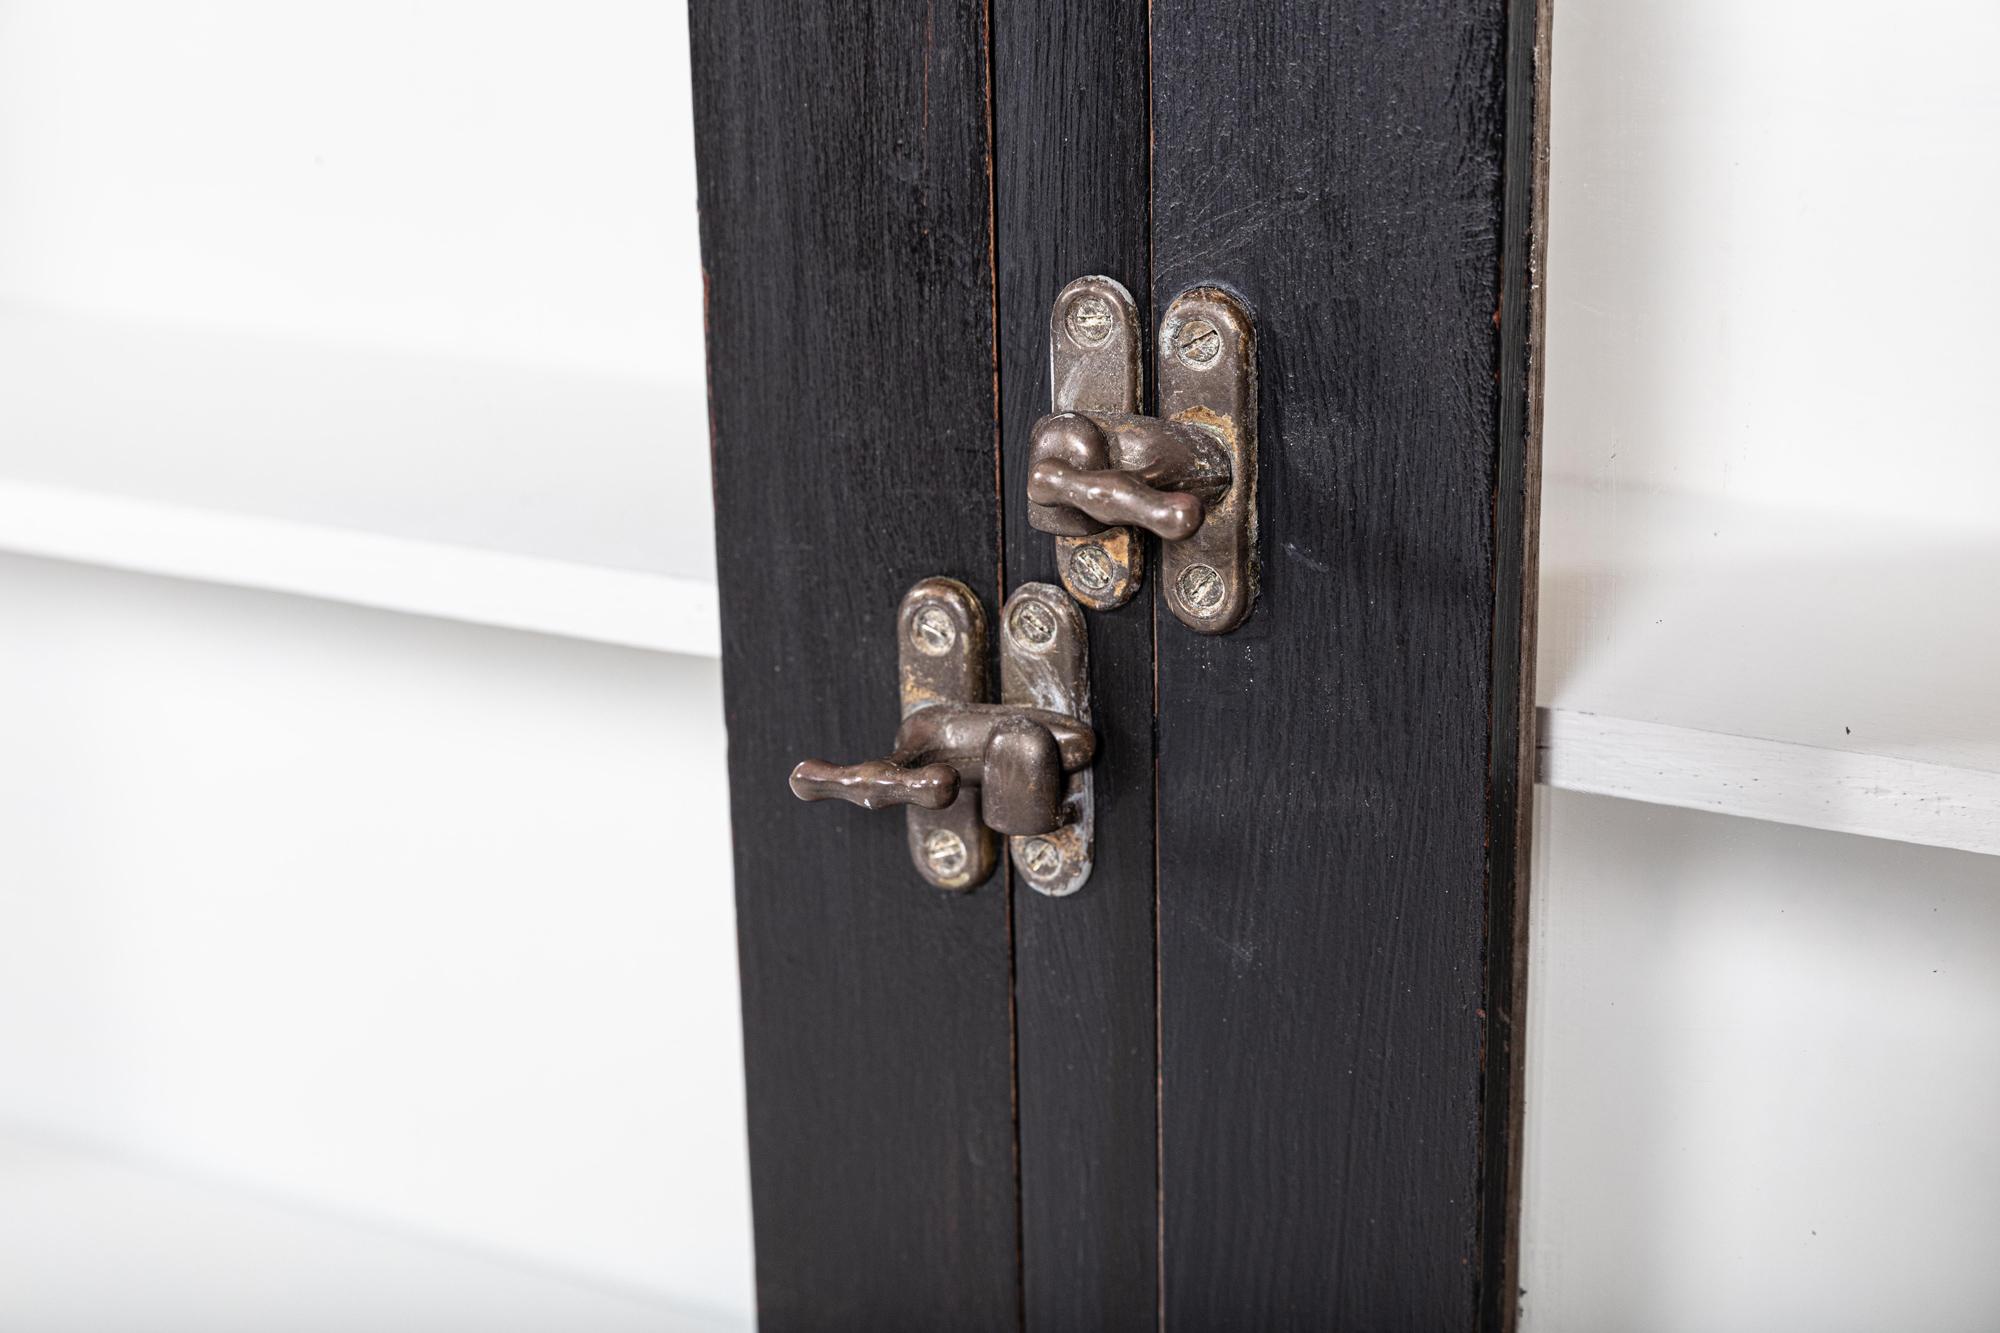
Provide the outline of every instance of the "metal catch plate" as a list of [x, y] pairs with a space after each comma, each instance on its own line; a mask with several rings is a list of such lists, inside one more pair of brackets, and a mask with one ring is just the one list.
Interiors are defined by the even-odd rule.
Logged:
[[1217, 634], [1235, 629], [1251, 612], [1256, 590], [1257, 385], [1254, 338], [1249, 314], [1232, 295], [1215, 288], [1195, 288], [1181, 294], [1169, 307], [1160, 329], [1157, 361], [1160, 416], [1197, 425], [1209, 430], [1229, 455], [1234, 478], [1229, 490], [1208, 508], [1198, 532], [1184, 541], [1163, 543], [1161, 581], [1166, 604], [1182, 622], [1198, 632]]
[[[1001, 663], [1002, 703], [1069, 715], [1088, 726], [1091, 719], [1086, 626], [1081, 612], [1061, 588], [1045, 583], [1027, 583], [1015, 590], [1002, 612]], [[1094, 854], [1094, 790], [1089, 765], [1067, 775], [1059, 827], [1050, 833], [1010, 837], [1012, 862], [1031, 887], [1047, 896], [1066, 896], [1079, 890], [1090, 875]]]
[[[1142, 389], [1141, 355], [1144, 341], [1135, 300], [1124, 286], [1108, 276], [1087, 276], [1068, 283], [1052, 307], [1050, 333], [1052, 412], [1136, 413], [1139, 409]], [[1059, 576], [1071, 595], [1091, 609], [1110, 610], [1129, 602], [1143, 581], [1145, 548], [1139, 532], [1121, 525], [1087, 537], [1056, 537]]]
[[[987, 700], [987, 630], [984, 609], [970, 588], [955, 579], [932, 577], [916, 583], [903, 598], [898, 619], [900, 701], [902, 718], [936, 704], [974, 704]], [[926, 880], [939, 888], [964, 891], [989, 879], [997, 859], [996, 836], [980, 821], [978, 788], [965, 783], [953, 804], [940, 811], [907, 806], [906, 823], [910, 856]]]

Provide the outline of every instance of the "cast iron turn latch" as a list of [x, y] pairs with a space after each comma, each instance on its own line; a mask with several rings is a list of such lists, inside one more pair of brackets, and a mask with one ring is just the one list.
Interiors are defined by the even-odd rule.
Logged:
[[[1160, 416], [1142, 416], [1141, 335], [1136, 305], [1124, 286], [1095, 275], [1071, 282], [1055, 301], [1050, 329], [1053, 410], [1032, 431], [1026, 487], [1031, 525], [1056, 535], [1062, 582], [1084, 605], [1107, 610], [1131, 600], [1143, 578], [1143, 548], [1132, 528], [1143, 528], [1160, 538], [1163, 594], [1175, 616], [1197, 631], [1222, 634], [1240, 625], [1252, 609], [1256, 578], [1256, 391], [1254, 339], [1248, 314], [1234, 297], [1216, 288], [1191, 288], [1172, 301], [1160, 328], [1157, 362]], [[954, 579], [932, 578], [918, 582], [903, 598], [898, 629], [902, 721], [889, 756], [846, 766], [806, 759], [791, 773], [791, 788], [802, 800], [842, 799], [871, 810], [904, 806], [910, 855], [924, 878], [943, 889], [968, 890], [989, 878], [997, 860], [995, 833], [1008, 835], [1012, 860], [1031, 886], [1053, 897], [1076, 892], [1091, 872], [1094, 831], [1087, 640], [1080, 610], [1057, 586], [1030, 582], [1009, 597], [1001, 617], [1001, 703], [988, 702], [986, 617], [975, 593]]]
[[1008, 834], [1013, 861], [1032, 887], [1054, 897], [1076, 892], [1091, 871], [1094, 827], [1090, 765], [1096, 745], [1090, 722], [1086, 635], [1081, 613], [1060, 588], [1044, 583], [1026, 583], [1009, 598], [1001, 616], [1001, 703], [988, 702], [986, 617], [976, 594], [957, 580], [930, 577], [914, 585], [903, 599], [898, 624], [901, 723], [889, 756], [846, 766], [806, 759], [791, 773], [791, 788], [802, 800], [843, 799], [871, 810], [905, 805], [910, 855], [927, 881], [944, 889], [968, 890], [988, 879], [996, 865], [995, 833]]
[[1161, 578], [1168, 607], [1188, 627], [1207, 634], [1231, 631], [1248, 616], [1255, 596], [1257, 395], [1254, 339], [1248, 313], [1232, 295], [1215, 288], [1192, 288], [1173, 300], [1161, 325], [1156, 359], [1160, 416], [1141, 415], [1140, 324], [1131, 294], [1114, 279], [1093, 275], [1070, 282], [1055, 302], [1050, 325], [1052, 412], [1033, 428], [1026, 485], [1031, 525], [1056, 536], [1061, 579], [1078, 600], [1097, 610], [1121, 606], [1135, 594], [1143, 576], [1143, 550], [1132, 528], [1143, 528], [1162, 540]]

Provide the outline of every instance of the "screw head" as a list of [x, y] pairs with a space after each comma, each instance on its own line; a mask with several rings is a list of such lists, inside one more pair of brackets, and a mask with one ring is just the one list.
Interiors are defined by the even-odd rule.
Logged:
[[1072, 339], [1083, 346], [1098, 347], [1109, 341], [1113, 330], [1115, 315], [1110, 303], [1103, 296], [1090, 292], [1080, 294], [1070, 302], [1065, 315], [1065, 325]]
[[1045, 651], [1053, 642], [1058, 628], [1055, 614], [1040, 600], [1029, 598], [1020, 602], [1009, 616], [1008, 624], [1010, 632], [1017, 641], [1032, 649]]
[[949, 651], [957, 641], [958, 631], [949, 613], [942, 607], [931, 605], [919, 609], [911, 619], [909, 634], [912, 645], [927, 656], [940, 656]]
[[938, 877], [948, 879], [961, 873], [965, 868], [968, 857], [966, 845], [958, 834], [948, 829], [938, 828], [930, 831], [925, 837], [923, 844], [923, 854], [928, 865]]
[[1038, 836], [1024, 839], [1016, 845], [1016, 859], [1024, 871], [1033, 877], [1040, 879], [1050, 878], [1060, 871], [1063, 861], [1062, 853], [1051, 840]]
[[1225, 589], [1221, 574], [1214, 567], [1204, 564], [1192, 564], [1182, 571], [1176, 581], [1176, 590], [1182, 603], [1191, 611], [1200, 616], [1211, 616], [1219, 609], [1224, 599]]
[[1171, 340], [1178, 358], [1185, 364], [1193, 368], [1204, 369], [1214, 364], [1222, 351], [1222, 335], [1213, 323], [1205, 318], [1195, 317], [1184, 321], [1178, 325]]
[[1114, 568], [1112, 560], [1101, 545], [1091, 543], [1076, 547], [1070, 553], [1068, 567], [1069, 575], [1079, 587], [1094, 593], [1101, 592], [1109, 588], [1114, 578]]

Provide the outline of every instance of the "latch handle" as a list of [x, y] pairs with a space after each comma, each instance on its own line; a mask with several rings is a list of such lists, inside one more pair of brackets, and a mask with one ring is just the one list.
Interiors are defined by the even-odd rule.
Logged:
[[1073, 508], [1104, 525], [1138, 526], [1167, 541], [1181, 541], [1193, 535], [1200, 527], [1204, 510], [1200, 498], [1187, 492], [1163, 492], [1143, 483], [1130, 473], [1118, 470], [1083, 470], [1056, 459], [1043, 459], [1031, 468], [1026, 495], [1035, 504]]
[[1074, 718], [1033, 707], [999, 704], [934, 704], [911, 714], [899, 729], [895, 752], [886, 758], [845, 765], [807, 759], [794, 767], [789, 786], [802, 800], [840, 799], [873, 811], [903, 805], [939, 811], [953, 805], [962, 783], [983, 787], [982, 816], [987, 827], [1009, 835], [1047, 833], [1060, 825], [1059, 807], [1065, 775], [1087, 767], [1096, 750], [1093, 732]]
[[789, 786], [802, 801], [842, 800], [872, 811], [904, 805], [908, 848], [923, 877], [940, 888], [964, 892], [987, 879], [996, 865], [995, 833], [1007, 835], [1014, 863], [1035, 890], [1058, 898], [1075, 892], [1089, 876], [1094, 847], [1094, 791], [1089, 767], [1097, 749], [1090, 719], [1086, 632], [1081, 613], [1059, 587], [1025, 583], [1007, 600], [1001, 617], [1001, 702], [990, 702], [986, 673], [987, 623], [978, 599], [966, 585], [946, 577], [921, 580], [906, 593], [898, 619], [898, 666], [902, 719], [887, 757], [847, 765], [809, 758], [792, 768]]
[[960, 777], [954, 768], [940, 762], [911, 767], [908, 762], [895, 756], [843, 766], [812, 758], [798, 763], [790, 777], [790, 789], [805, 802], [837, 798], [873, 811], [895, 806], [916, 806], [931, 810], [945, 810], [957, 799]]

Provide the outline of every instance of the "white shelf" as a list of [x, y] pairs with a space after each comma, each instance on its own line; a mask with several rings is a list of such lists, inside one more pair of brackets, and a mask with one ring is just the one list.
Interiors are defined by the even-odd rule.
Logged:
[[699, 363], [653, 380], [175, 329], [141, 327], [17, 309], [0, 312], [0, 549], [152, 573], [290, 592], [396, 610], [711, 657], [719, 652], [705, 400]]
[[746, 1325], [465, 1250], [292, 1207], [278, 1202], [21, 1136], [0, 1135], [0, 1327], [47, 1333], [146, 1333], [165, 1328], [203, 1329], [211, 1333], [354, 1333], [432, 1333], [449, 1328], [498, 1333], [748, 1333]]
[[[0, 313], [0, 549], [667, 651], [719, 655], [705, 400], [697, 366], [681, 378], [649, 380], [96, 321], [18, 310]], [[1557, 787], [1978, 852], [2000, 853], [2000, 619], [1991, 610], [2000, 581], [2000, 535], [1551, 481], [1543, 506], [1539, 687], [1541, 778]]]
[[1628, 491], [1614, 493], [1552, 484], [1544, 499], [1539, 666], [1541, 777], [1555, 787], [1983, 853], [2000, 853], [2000, 614], [2000, 534]]

